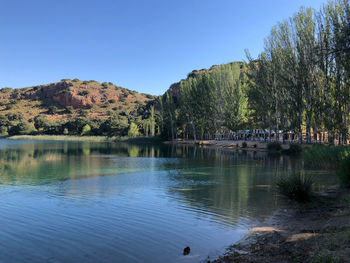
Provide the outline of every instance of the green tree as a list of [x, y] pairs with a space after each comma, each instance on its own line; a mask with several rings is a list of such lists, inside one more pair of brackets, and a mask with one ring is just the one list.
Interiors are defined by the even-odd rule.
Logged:
[[129, 137], [133, 138], [139, 136], [139, 130], [136, 124], [135, 123], [131, 123], [129, 127], [128, 134]]

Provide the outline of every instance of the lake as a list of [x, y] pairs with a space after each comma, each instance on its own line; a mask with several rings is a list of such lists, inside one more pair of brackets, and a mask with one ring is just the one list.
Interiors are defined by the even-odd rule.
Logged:
[[[0, 262], [205, 262], [207, 258], [213, 259], [224, 252], [228, 246], [242, 238], [247, 229], [264, 221], [278, 208], [284, 205], [282, 199], [277, 196], [273, 187], [276, 177], [303, 168], [303, 162], [300, 158], [284, 156], [273, 156], [259, 152], [166, 145], [143, 145], [103, 143], [0, 140]], [[317, 180], [315, 188], [320, 189], [337, 181], [335, 176], [323, 171], [307, 169]], [[181, 255], [186, 246], [191, 246], [191, 253], [186, 256]]]

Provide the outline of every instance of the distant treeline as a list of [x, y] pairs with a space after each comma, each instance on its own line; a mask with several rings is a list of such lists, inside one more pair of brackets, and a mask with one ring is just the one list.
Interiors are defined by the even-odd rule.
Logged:
[[147, 119], [137, 118], [130, 118], [124, 116], [113, 114], [106, 119], [91, 119], [83, 117], [77, 117], [63, 121], [52, 122], [43, 115], [39, 115], [28, 121], [23, 118], [22, 114], [18, 113], [9, 113], [5, 115], [0, 115], [0, 135], [17, 135], [34, 134], [61, 135], [90, 135], [119, 136], [123, 136], [136, 137], [141, 135], [146, 136], [155, 136], [155, 120], [153, 106], [151, 106], [149, 116]]
[[349, 135], [350, 87], [350, 5], [348, 0], [335, 0], [329, 2], [318, 11], [308, 8], [301, 8], [295, 15], [273, 27], [270, 34], [265, 40], [264, 51], [256, 58], [252, 58], [247, 50], [248, 63], [234, 63], [213, 67], [209, 70], [204, 70], [190, 73], [188, 78], [179, 82], [167, 91], [159, 100], [158, 106], [159, 110], [157, 118], [160, 130], [165, 137], [172, 138], [180, 137], [197, 139], [204, 138], [206, 134], [212, 134], [247, 129], [269, 129], [286, 131], [298, 134], [306, 134], [308, 143], [318, 133], [327, 131], [329, 141], [333, 142], [336, 138], [340, 143], [345, 143]]

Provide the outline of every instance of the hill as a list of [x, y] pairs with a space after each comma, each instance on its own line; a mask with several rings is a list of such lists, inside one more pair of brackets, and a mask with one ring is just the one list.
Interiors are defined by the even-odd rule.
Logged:
[[[147, 117], [146, 107], [148, 103], [152, 102], [154, 97], [147, 94], [143, 94], [117, 86], [110, 82], [84, 81], [76, 79], [62, 79], [61, 81], [50, 84], [17, 89], [4, 88], [0, 89], [0, 117], [2, 120], [0, 133], [5, 134], [15, 125], [8, 122], [15, 121], [28, 123], [28, 130], [34, 131], [40, 129], [35, 121], [39, 118], [53, 125], [61, 125], [64, 131], [64, 124], [71, 120], [83, 119], [87, 122], [102, 123], [111, 117], [130, 123], [135, 122], [142, 128], [142, 120]], [[63, 132], [61, 128], [56, 131], [58, 133]], [[29, 133], [23, 131], [22, 133]], [[50, 133], [57, 133], [52, 131]]]

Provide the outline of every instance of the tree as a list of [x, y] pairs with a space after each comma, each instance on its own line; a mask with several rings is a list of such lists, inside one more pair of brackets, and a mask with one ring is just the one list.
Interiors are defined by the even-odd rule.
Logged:
[[91, 132], [91, 128], [89, 124], [85, 124], [82, 129], [81, 134], [82, 135], [87, 135]]
[[128, 134], [129, 137], [133, 138], [139, 136], [139, 130], [136, 124], [135, 123], [131, 123], [129, 127]]

